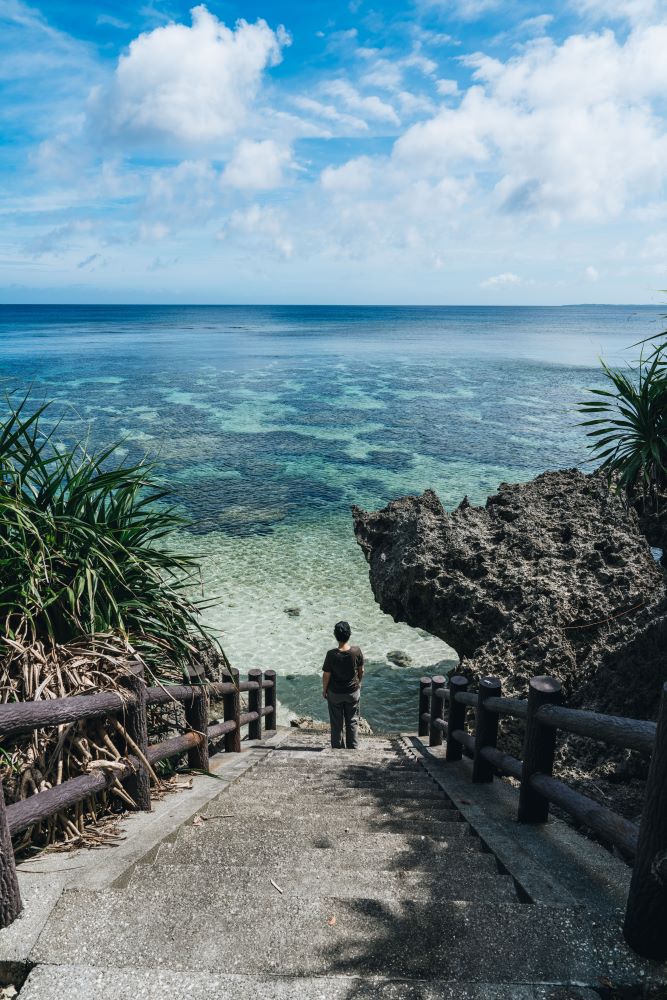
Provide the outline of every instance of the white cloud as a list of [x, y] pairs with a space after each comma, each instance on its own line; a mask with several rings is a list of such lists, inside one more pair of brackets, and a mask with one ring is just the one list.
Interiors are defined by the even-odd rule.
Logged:
[[591, 265], [590, 265], [585, 268], [584, 274], [587, 279], [591, 282], [597, 282], [600, 276], [599, 272], [597, 268]]
[[290, 149], [270, 139], [259, 141], [246, 139], [241, 141], [224, 171], [221, 179], [223, 184], [242, 190], [270, 190], [281, 186], [284, 182], [284, 171], [292, 165], [292, 158]]
[[466, 21], [476, 20], [488, 11], [499, 7], [501, 0], [418, 0], [420, 7], [428, 9], [435, 9], [453, 17]]
[[647, 23], [652, 20], [664, 17], [666, 12], [666, 6], [663, 0], [573, 0], [572, 5], [578, 14], [589, 14], [606, 22], [613, 20], [626, 20], [632, 23]]
[[511, 272], [505, 272], [489, 277], [480, 283], [480, 288], [494, 288], [520, 285], [523, 281], [519, 276]]
[[451, 97], [459, 95], [459, 87], [457, 81], [452, 79], [439, 79], [436, 84], [438, 93], [439, 94], [444, 97]]
[[342, 112], [334, 104], [326, 104], [314, 98], [299, 95], [293, 99], [294, 105], [302, 111], [356, 132], [363, 132], [368, 130], [368, 125], [365, 119]]
[[[271, 206], [264, 206], [255, 203], [245, 210], [232, 213], [229, 222], [229, 229], [244, 238], [249, 247], [269, 247], [281, 258], [288, 260], [292, 257], [294, 250], [293, 240], [285, 231], [285, 220], [283, 214]], [[223, 231], [220, 235], [224, 239], [227, 233]]]
[[130, 26], [128, 22], [119, 19], [111, 15], [102, 13], [98, 15], [96, 21], [97, 25], [107, 25], [115, 28], [119, 30], [124, 30], [129, 29]]
[[148, 239], [161, 239], [175, 229], [204, 224], [219, 206], [220, 193], [218, 173], [207, 159], [183, 161], [176, 166], [152, 171], [149, 176], [147, 189], [141, 207], [143, 231]]
[[161, 137], [180, 143], [213, 143], [236, 133], [245, 123], [251, 106], [259, 91], [264, 71], [280, 61], [282, 48], [290, 41], [283, 28], [273, 31], [263, 19], [252, 24], [240, 19], [232, 30], [209, 12], [203, 4], [192, 9], [192, 26], [171, 23], [140, 35], [130, 44], [127, 54], [120, 56], [110, 87], [97, 91], [93, 98], [93, 111], [98, 125], [115, 135], [141, 141]]
[[395, 125], [399, 125], [399, 119], [394, 108], [388, 103], [381, 100], [377, 95], [364, 96], [346, 80], [338, 79], [326, 84], [323, 89], [326, 94], [340, 101], [345, 108], [365, 119], [369, 118]]
[[583, 36], [571, 36], [560, 46], [549, 39], [536, 39], [518, 55], [505, 62], [479, 53], [466, 59], [475, 79], [457, 107], [445, 107], [431, 119], [416, 124], [396, 142], [395, 157], [431, 176], [482, 168], [495, 180], [495, 204], [508, 212], [542, 212], [554, 222], [566, 217], [598, 221], [618, 215], [637, 197], [661, 193], [667, 176], [667, 134], [660, 110], [667, 87], [667, 24], [634, 31], [623, 44], [609, 31]]
[[368, 157], [360, 157], [345, 163], [339, 167], [328, 167], [322, 172], [321, 183], [324, 190], [333, 194], [356, 195], [367, 192], [372, 185], [374, 176], [378, 168], [377, 163]]

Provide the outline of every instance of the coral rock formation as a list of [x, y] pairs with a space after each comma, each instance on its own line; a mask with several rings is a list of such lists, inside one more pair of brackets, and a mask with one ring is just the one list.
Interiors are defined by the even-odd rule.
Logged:
[[474, 674], [500, 676], [508, 695], [525, 696], [528, 678], [539, 673], [560, 677], [569, 703], [625, 715], [650, 716], [657, 703], [661, 681], [667, 678], [667, 591], [665, 574], [652, 557], [634, 512], [615, 494], [609, 491], [604, 477], [566, 470], [544, 473], [526, 484], [502, 484], [484, 507], [474, 507], [466, 499], [449, 515], [434, 492], [402, 498], [371, 514], [353, 507], [355, 534], [369, 564], [371, 588], [382, 609], [398, 620], [426, 629], [449, 643], [462, 659], [462, 669]]

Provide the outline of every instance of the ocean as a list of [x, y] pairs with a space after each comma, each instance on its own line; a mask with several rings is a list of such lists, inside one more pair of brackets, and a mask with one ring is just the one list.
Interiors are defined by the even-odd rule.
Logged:
[[[465, 496], [478, 505], [503, 481], [522, 482], [547, 469], [590, 465], [576, 406], [587, 388], [602, 384], [599, 359], [622, 365], [638, 356], [633, 344], [663, 330], [663, 309], [637, 306], [577, 306], [558, 308], [0, 306], [0, 375], [6, 395], [14, 399], [29, 390], [34, 401], [53, 400], [51, 415], [62, 442], [87, 436], [94, 447], [118, 440], [128, 461], [150, 456], [192, 526], [177, 542], [201, 558], [205, 594], [217, 600], [207, 615], [233, 664], [243, 673], [254, 666], [279, 671], [282, 720], [299, 713], [325, 718], [319, 674], [335, 620], [348, 619], [368, 661], [361, 712], [378, 731], [415, 727], [416, 676], [449, 668], [458, 658], [444, 642], [383, 615], [372, 598], [366, 564], [353, 538], [350, 504], [373, 509], [396, 497], [433, 487], [450, 510]], [[386, 656], [396, 649], [408, 654], [412, 666], [395, 666]]]

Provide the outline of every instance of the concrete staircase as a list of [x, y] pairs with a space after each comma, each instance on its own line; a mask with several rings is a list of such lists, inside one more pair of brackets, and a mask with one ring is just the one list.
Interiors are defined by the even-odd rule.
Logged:
[[582, 904], [521, 902], [514, 882], [426, 769], [406, 739], [365, 739], [359, 752], [329, 750], [325, 736], [294, 731], [260, 763], [229, 785], [198, 814], [104, 891], [64, 891], [30, 955], [33, 970], [20, 993], [21, 1000], [62, 997], [110, 1000], [165, 998], [261, 1000], [276, 998], [378, 998], [382, 1000], [586, 1000], [600, 996], [592, 989], [641, 982], [647, 968], [621, 945], [619, 912], [593, 913]]

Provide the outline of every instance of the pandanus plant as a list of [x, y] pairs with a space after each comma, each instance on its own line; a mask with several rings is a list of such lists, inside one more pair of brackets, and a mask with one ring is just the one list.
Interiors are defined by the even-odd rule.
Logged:
[[663, 334], [653, 339], [652, 348], [641, 355], [638, 363], [624, 370], [612, 369], [603, 362], [602, 366], [609, 387], [588, 390], [594, 398], [579, 403], [580, 410], [587, 418], [582, 423], [591, 439], [591, 452], [618, 487], [626, 491], [631, 500], [640, 500], [645, 512], [659, 513], [660, 500], [667, 488], [667, 334]]
[[93, 646], [99, 636], [112, 634], [131, 643], [153, 669], [180, 669], [195, 649], [193, 639], [206, 636], [199, 619], [200, 605], [190, 597], [199, 572], [193, 558], [166, 546], [184, 522], [168, 503], [169, 491], [159, 486], [149, 465], [123, 466], [117, 458], [117, 445], [92, 455], [82, 443], [63, 449], [56, 444], [54, 427], [45, 428], [45, 405], [29, 414], [25, 400], [0, 423], [0, 612], [8, 638], [54, 645], [88, 638]]

